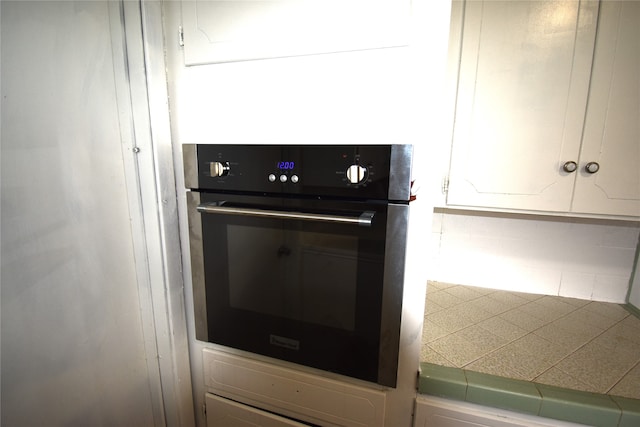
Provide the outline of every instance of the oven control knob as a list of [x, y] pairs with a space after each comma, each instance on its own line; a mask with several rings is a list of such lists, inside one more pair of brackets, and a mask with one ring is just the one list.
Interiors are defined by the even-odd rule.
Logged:
[[227, 176], [230, 170], [228, 162], [211, 162], [210, 165], [210, 176], [213, 177], [220, 177]]
[[357, 184], [365, 180], [366, 168], [359, 165], [354, 164], [349, 167], [346, 172], [346, 175], [350, 183]]

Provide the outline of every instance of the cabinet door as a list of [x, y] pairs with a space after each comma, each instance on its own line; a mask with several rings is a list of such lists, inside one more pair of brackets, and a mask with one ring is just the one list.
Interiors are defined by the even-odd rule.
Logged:
[[578, 424], [560, 421], [496, 408], [481, 406], [460, 401], [448, 400], [426, 395], [419, 395], [416, 400], [414, 423], [414, 427], [548, 427], [552, 426], [559, 427], [578, 427]]
[[186, 0], [182, 0], [185, 65], [189, 65], [302, 55], [401, 46], [407, 45], [409, 33], [410, 0]]
[[206, 394], [206, 403], [207, 427], [253, 427], [257, 426], [266, 427], [303, 427], [307, 425], [265, 411], [224, 398], [210, 394]]
[[466, 1], [462, 36], [458, 90], [447, 203], [451, 205], [554, 211], [569, 211], [576, 173], [563, 172], [562, 165], [568, 161], [577, 161], [586, 105], [598, 9], [598, 3], [591, 1], [487, 1]]
[[[601, 6], [594, 57], [592, 76], [579, 169], [576, 184], [572, 211], [591, 213], [640, 216], [640, 1], [604, 1]], [[601, 168], [595, 173], [588, 173], [584, 168], [588, 162], [597, 162]]]

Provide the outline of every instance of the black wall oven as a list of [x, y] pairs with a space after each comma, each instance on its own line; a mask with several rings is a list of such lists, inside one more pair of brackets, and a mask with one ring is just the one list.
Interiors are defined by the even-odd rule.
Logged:
[[406, 145], [337, 146], [297, 145], [183, 145], [188, 209], [196, 339], [205, 341], [393, 387], [396, 383], [410, 190], [412, 148]]

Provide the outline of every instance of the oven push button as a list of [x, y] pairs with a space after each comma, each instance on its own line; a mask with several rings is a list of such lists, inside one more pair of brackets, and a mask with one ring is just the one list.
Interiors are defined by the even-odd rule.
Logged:
[[281, 174], [279, 178], [282, 183], [288, 182], [287, 181], [288, 178], [287, 175]]
[[275, 182], [276, 180], [277, 179], [275, 174], [269, 174], [268, 178], [269, 182]]

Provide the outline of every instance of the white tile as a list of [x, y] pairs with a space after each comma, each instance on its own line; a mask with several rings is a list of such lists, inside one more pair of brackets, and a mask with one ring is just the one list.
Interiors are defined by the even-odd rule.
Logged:
[[561, 274], [561, 281], [559, 291], [559, 296], [590, 300], [592, 299], [593, 289], [595, 285], [595, 276], [590, 273], [571, 271], [563, 271]]
[[432, 233], [437, 234], [441, 234], [444, 214], [435, 212], [432, 215]]
[[432, 233], [427, 247], [428, 251], [428, 255], [430, 260], [435, 260], [439, 257], [440, 253], [440, 247], [441, 245], [440, 240], [441, 236], [440, 234]]
[[603, 235], [602, 244], [606, 246], [625, 247], [623, 248], [635, 249], [638, 243], [640, 232], [640, 224], [637, 223], [629, 226], [617, 226], [608, 228]]
[[613, 276], [597, 275], [595, 281], [592, 297], [592, 300], [617, 303], [624, 303], [628, 292], [629, 280], [629, 276]]
[[598, 246], [584, 246], [576, 253], [568, 253], [564, 260], [564, 268], [565, 270], [595, 274], [622, 275], [626, 275], [630, 276], [633, 266], [635, 253], [635, 249], [618, 248], [614, 248]]
[[521, 276], [516, 284], [515, 291], [521, 292], [551, 295], [558, 295], [560, 284], [561, 271], [553, 269], [548, 269], [540, 267], [530, 267], [521, 269]]
[[[483, 287], [495, 286], [500, 289], [510, 289], [552, 295], [561, 295], [576, 298], [592, 298], [596, 278], [608, 276], [615, 278], [630, 277], [640, 226], [596, 223], [592, 221], [561, 218], [555, 219], [534, 219], [530, 217], [507, 216], [502, 217], [498, 214], [461, 215], [448, 213], [441, 216], [442, 235], [434, 273], [439, 280]], [[617, 300], [624, 291], [624, 286], [616, 280], [606, 286], [595, 289], [595, 295], [608, 301]]]

